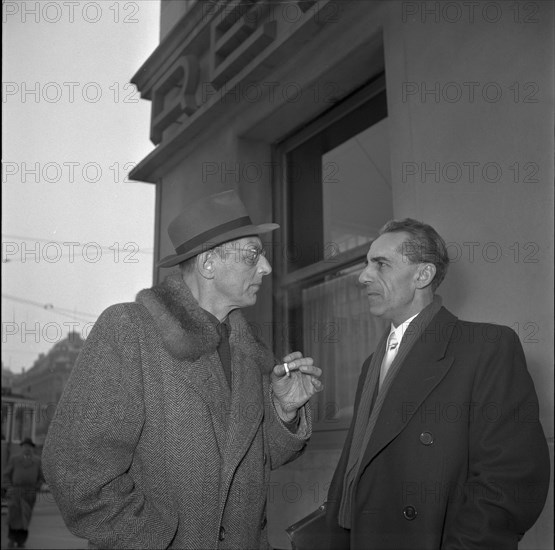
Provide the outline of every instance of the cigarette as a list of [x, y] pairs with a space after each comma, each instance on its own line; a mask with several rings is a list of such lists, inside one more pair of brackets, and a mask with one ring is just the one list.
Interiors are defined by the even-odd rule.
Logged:
[[285, 376], [289, 377], [291, 376], [289, 366], [288, 368], [288, 363], [285, 362], [283, 365], [285, 370]]

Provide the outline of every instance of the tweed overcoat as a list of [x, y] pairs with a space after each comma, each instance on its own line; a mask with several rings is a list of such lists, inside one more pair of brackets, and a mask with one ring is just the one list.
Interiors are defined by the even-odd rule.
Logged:
[[311, 432], [309, 408], [303, 407], [298, 431], [292, 434], [279, 419], [271, 402], [269, 373], [275, 363], [272, 354], [256, 338], [239, 309], [230, 313], [230, 346], [232, 362], [232, 393], [227, 383], [217, 352], [219, 337], [215, 327], [193, 297], [180, 275], [171, 275], [160, 285], [140, 292], [135, 303], [117, 304], [104, 311], [86, 340], [51, 422], [43, 453], [44, 473], [70, 531], [88, 540], [91, 548], [134, 548], [234, 549], [266, 548], [266, 494], [270, 471], [300, 455]]
[[[410, 351], [392, 382], [363, 457], [361, 472], [356, 481], [350, 531], [339, 528], [337, 518], [348, 454], [353, 434], [354, 419], [328, 493], [327, 522], [340, 541], [334, 546], [354, 550], [453, 550], [457, 549], [516, 550], [518, 540], [534, 523], [543, 507], [548, 489], [550, 469], [546, 439], [538, 419], [538, 401], [532, 380], [527, 370], [522, 346], [514, 330], [504, 326], [460, 321], [443, 307]], [[371, 358], [363, 364], [355, 401], [355, 416]]]

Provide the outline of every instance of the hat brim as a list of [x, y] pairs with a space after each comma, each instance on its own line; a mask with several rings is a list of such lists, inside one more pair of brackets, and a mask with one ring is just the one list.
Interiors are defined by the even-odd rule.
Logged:
[[202, 244], [182, 254], [175, 254], [169, 255], [163, 258], [158, 262], [157, 266], [161, 268], [167, 268], [172, 267], [201, 253], [224, 243], [248, 236], [259, 235], [271, 232], [281, 227], [274, 223], [267, 223], [265, 224], [244, 226], [219, 235], [208, 242]]

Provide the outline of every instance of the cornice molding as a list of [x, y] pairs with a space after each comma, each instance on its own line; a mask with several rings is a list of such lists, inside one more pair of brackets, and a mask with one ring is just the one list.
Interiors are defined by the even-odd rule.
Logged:
[[[357, 9], [356, 3], [333, 0], [296, 0], [300, 15], [294, 23], [280, 24], [267, 18], [267, 10], [271, 5], [270, 0], [235, 0], [226, 4], [209, 3], [214, 10], [208, 18], [205, 3], [197, 3], [185, 14], [132, 79], [144, 98], [153, 100], [151, 139], [158, 146], [131, 171], [130, 178], [139, 181], [157, 183], [175, 160], [176, 154], [218, 121], [225, 119], [246, 106], [231, 99], [251, 85], [259, 83], [293, 55], [316, 35], [336, 22], [330, 15], [340, 10], [344, 14]], [[242, 8], [246, 9], [229, 22], [229, 10]], [[247, 21], [248, 13], [263, 14], [254, 24]], [[201, 86], [206, 87], [199, 99], [199, 91]], [[205, 71], [200, 79], [199, 71]], [[192, 92], [196, 86], [197, 96]]]

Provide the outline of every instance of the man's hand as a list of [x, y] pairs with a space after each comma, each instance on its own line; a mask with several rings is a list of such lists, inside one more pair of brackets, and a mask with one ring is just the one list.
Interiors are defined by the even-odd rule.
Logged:
[[293, 420], [297, 414], [297, 410], [301, 407], [316, 393], [323, 389], [323, 385], [319, 378], [322, 373], [321, 369], [313, 365], [313, 359], [309, 357], [303, 357], [301, 352], [294, 352], [282, 358], [284, 363], [274, 366], [271, 377], [274, 404], [281, 419], [287, 422]]

